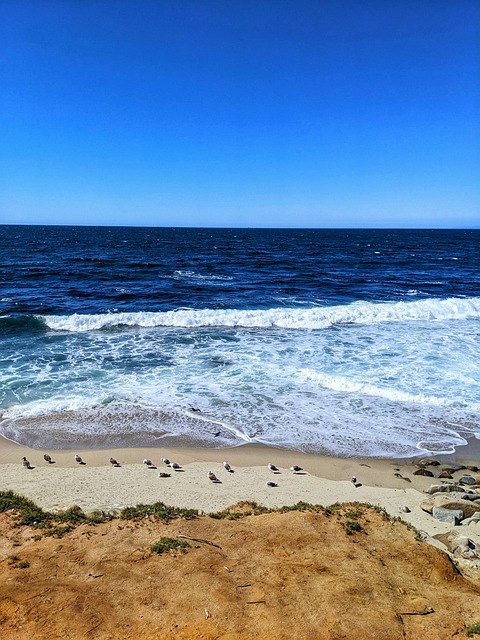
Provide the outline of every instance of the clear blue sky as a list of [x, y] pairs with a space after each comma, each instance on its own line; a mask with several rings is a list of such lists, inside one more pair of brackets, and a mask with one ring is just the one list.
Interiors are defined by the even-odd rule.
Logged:
[[406, 227], [480, 227], [480, 4], [475, 0], [291, 0], [1, 0], [0, 9], [1, 92], [0, 97], [0, 223], [157, 225], [162, 226]]

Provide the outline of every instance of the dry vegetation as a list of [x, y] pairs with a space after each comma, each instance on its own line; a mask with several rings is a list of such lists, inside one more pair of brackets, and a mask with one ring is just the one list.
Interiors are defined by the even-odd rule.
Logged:
[[352, 640], [445, 640], [467, 638], [480, 620], [480, 589], [458, 573], [446, 554], [418, 539], [417, 533], [368, 505], [337, 505], [327, 508], [304, 504], [274, 512], [246, 502], [213, 516], [199, 516], [190, 510], [178, 510], [159, 505], [144, 505], [124, 512], [118, 517], [95, 515], [89, 519], [77, 508], [55, 518], [14, 494], [0, 493], [0, 638], [5, 639], [106, 638], [203, 639], [268, 638]]

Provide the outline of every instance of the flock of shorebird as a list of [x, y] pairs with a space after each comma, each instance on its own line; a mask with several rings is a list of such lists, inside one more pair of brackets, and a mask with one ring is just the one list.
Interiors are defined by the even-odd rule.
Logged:
[[[170, 461], [168, 458], [161, 458], [162, 463], [174, 471], [179, 471], [183, 469], [178, 463]], [[208, 479], [213, 483], [221, 483], [221, 480], [210, 470], [207, 475]], [[146, 458], [142, 462], [150, 469], [158, 469], [150, 459]], [[270, 463], [266, 466], [271, 473], [281, 473], [278, 467]], [[79, 454], [74, 454], [74, 460], [80, 465], [85, 465], [86, 463]], [[228, 473], [234, 473], [234, 470], [228, 462], [224, 461], [223, 466]], [[290, 469], [294, 474], [304, 471], [299, 465], [294, 465]], [[43, 457], [48, 464], [54, 464], [55, 462], [49, 454], [45, 453]], [[23, 457], [23, 466], [28, 469], [34, 468], [26, 457]], [[112, 466], [117, 467], [121, 466], [115, 458], [110, 457], [109, 461]], [[168, 478], [172, 474], [160, 471], [157, 475], [162, 478]], [[278, 487], [277, 482], [269, 481], [265, 483], [267, 487]], [[352, 482], [355, 480], [352, 477]]]

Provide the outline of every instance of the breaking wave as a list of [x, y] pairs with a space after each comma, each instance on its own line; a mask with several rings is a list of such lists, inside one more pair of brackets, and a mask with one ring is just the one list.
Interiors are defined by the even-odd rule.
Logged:
[[390, 322], [463, 320], [480, 318], [480, 297], [470, 298], [428, 299], [409, 302], [393, 302], [385, 303], [357, 302], [347, 305], [313, 307], [308, 309], [290, 308], [276, 308], [261, 310], [217, 309], [194, 309], [184, 308], [172, 311], [160, 312], [134, 312], [95, 314], [76, 314], [65, 316], [36, 316], [37, 320], [41, 320], [49, 329], [57, 331], [84, 332], [123, 326], [151, 328], [156, 327], [175, 327], [194, 328], [218, 326], [226, 327], [302, 329], [306, 330], [323, 329], [336, 325], [349, 324], [376, 324]]

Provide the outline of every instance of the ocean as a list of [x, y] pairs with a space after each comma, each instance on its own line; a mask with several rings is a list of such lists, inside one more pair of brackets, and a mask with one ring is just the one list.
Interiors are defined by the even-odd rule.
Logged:
[[410, 457], [424, 453], [451, 452], [480, 433], [480, 230], [319, 230], [0, 226], [0, 434], [19, 443], [45, 449], [86, 447], [187, 445], [224, 448], [252, 442], [337, 456]]

